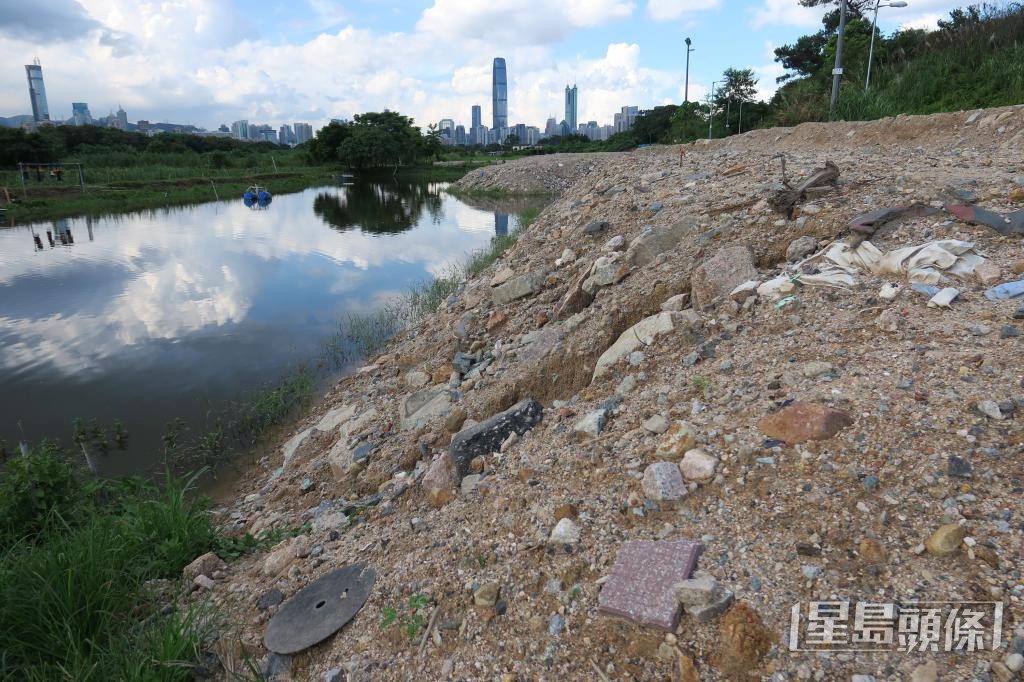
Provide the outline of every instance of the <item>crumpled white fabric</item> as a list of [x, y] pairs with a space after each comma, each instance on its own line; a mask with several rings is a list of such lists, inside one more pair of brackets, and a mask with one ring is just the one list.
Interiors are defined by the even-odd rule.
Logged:
[[[906, 247], [883, 253], [867, 240], [854, 249], [842, 242], [836, 242], [823, 254], [823, 258], [836, 266], [811, 277], [825, 276], [832, 282], [841, 273], [852, 275], [859, 271], [866, 271], [879, 276], [904, 276], [912, 283], [938, 284], [943, 278], [943, 273], [962, 277], [973, 274], [975, 268], [987, 259], [973, 251], [974, 243], [956, 240], [937, 240], [922, 245]], [[801, 282], [812, 285], [807, 276], [801, 276]]]

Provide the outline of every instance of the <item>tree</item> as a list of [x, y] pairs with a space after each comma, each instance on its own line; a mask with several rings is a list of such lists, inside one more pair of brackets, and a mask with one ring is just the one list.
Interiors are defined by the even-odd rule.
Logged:
[[510, 150], [514, 147], [520, 144], [519, 136], [513, 133], [508, 135], [505, 139], [503, 145], [506, 150]]

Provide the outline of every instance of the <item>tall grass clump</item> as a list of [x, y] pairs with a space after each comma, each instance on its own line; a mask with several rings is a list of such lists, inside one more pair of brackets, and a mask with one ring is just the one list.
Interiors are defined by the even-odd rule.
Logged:
[[140, 480], [99, 481], [74, 468], [51, 444], [15, 456], [6, 463], [0, 483], [0, 500], [37, 499], [27, 512], [7, 503], [0, 507], [0, 528], [0, 679], [100, 681], [111, 680], [190, 680], [203, 641], [211, 627], [212, 615], [203, 606], [181, 613], [163, 611], [161, 600], [147, 581], [177, 577], [188, 562], [213, 547], [218, 538], [202, 500], [190, 495], [193, 479], [181, 480], [168, 475], [162, 486]]

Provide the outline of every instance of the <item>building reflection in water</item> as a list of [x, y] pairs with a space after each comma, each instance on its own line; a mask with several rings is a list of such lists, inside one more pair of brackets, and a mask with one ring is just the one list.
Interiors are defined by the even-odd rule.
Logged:
[[494, 214], [495, 228], [495, 234], [498, 236], [507, 236], [509, 231], [509, 214], [497, 213]]
[[[71, 246], [75, 243], [68, 219], [59, 219], [52, 222], [52, 229], [47, 229], [45, 233], [48, 245], [51, 249], [57, 246]], [[32, 235], [34, 250], [39, 251], [45, 248], [41, 235], [32, 228]], [[87, 219], [87, 225], [90, 241], [93, 241], [92, 227], [92, 223], [91, 219]]]

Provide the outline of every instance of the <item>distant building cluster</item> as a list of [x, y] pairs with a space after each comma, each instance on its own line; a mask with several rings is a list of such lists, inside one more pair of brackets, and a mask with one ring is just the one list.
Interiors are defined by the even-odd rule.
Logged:
[[554, 117], [548, 118], [544, 129], [520, 123], [508, 125], [508, 102], [507, 69], [505, 59], [498, 57], [493, 60], [492, 71], [492, 127], [482, 125], [481, 105], [473, 105], [471, 109], [471, 123], [468, 129], [450, 118], [441, 119], [436, 126], [443, 144], [454, 146], [482, 146], [507, 143], [510, 135], [514, 135], [518, 146], [531, 146], [537, 144], [541, 139], [579, 135], [595, 141], [607, 139], [613, 135], [630, 129], [639, 113], [638, 106], [624, 106], [620, 112], [614, 114], [612, 125], [600, 125], [595, 121], [578, 123], [578, 87], [566, 85], [564, 95], [564, 117], [559, 123]]
[[[580, 135], [595, 141], [606, 140], [615, 134], [629, 130], [639, 114], [637, 106], [625, 106], [614, 115], [612, 125], [599, 125], [596, 121], [578, 122], [578, 88], [567, 84], [564, 93], [564, 116], [560, 122], [551, 116], [543, 129], [521, 123], [509, 124], [508, 110], [509, 98], [506, 59], [497, 56], [492, 63], [492, 93], [491, 126], [484, 125], [481, 105], [472, 105], [469, 128], [451, 118], [440, 119], [437, 127], [442, 144], [457, 146], [484, 146], [512, 141], [519, 146], [531, 146], [546, 138]], [[87, 102], [72, 102], [72, 116], [65, 120], [52, 120], [48, 106], [41, 64], [37, 61], [25, 66], [33, 117], [21, 126], [30, 131], [44, 125], [102, 126], [149, 135], [173, 132], [257, 142], [261, 141], [293, 146], [312, 140], [314, 131], [310, 124], [303, 122], [286, 123], [277, 128], [267, 124], [251, 123], [244, 119], [233, 122], [230, 127], [224, 124], [214, 131], [208, 131], [190, 124], [153, 123], [144, 119], [130, 124], [126, 111], [119, 105], [118, 110], [102, 117], [93, 117]], [[344, 124], [347, 119], [331, 119]]]
[[311, 124], [299, 122], [281, 125], [279, 130], [265, 124], [250, 124], [244, 120], [233, 123], [230, 128], [224, 124], [214, 131], [208, 131], [191, 124], [153, 123], [147, 120], [139, 120], [135, 123], [129, 123], [127, 112], [119, 105], [118, 110], [106, 116], [93, 117], [87, 102], [72, 102], [72, 116], [65, 120], [56, 120], [51, 118], [47, 100], [41, 65], [36, 59], [33, 64], [25, 66], [33, 117], [22, 124], [22, 128], [32, 132], [45, 125], [98, 126], [139, 133], [150, 136], [166, 132], [190, 134], [201, 136], [233, 138], [241, 140], [274, 142], [278, 144], [295, 146], [313, 138], [313, 132]]

